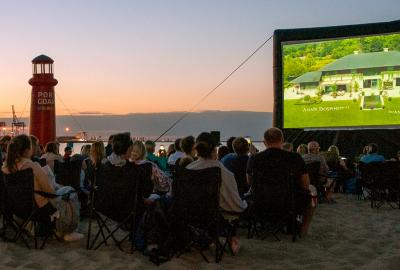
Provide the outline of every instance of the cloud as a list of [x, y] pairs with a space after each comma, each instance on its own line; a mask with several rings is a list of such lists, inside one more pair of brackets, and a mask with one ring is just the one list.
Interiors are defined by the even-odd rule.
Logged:
[[75, 114], [84, 115], [113, 115], [110, 113], [95, 111], [84, 111], [82, 112], [78, 112]]

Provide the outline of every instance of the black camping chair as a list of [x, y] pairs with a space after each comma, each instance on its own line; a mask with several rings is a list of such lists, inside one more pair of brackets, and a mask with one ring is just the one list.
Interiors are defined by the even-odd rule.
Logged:
[[[61, 197], [65, 200], [68, 201], [70, 197], [70, 193], [59, 195], [51, 194], [39, 191], [34, 191], [34, 177], [32, 169], [25, 169], [12, 174], [4, 174], [4, 191], [5, 212], [7, 217], [7, 223], [13, 228], [16, 233], [15, 237], [10, 241], [16, 242], [20, 237], [30, 250], [30, 246], [24, 236], [30, 236], [26, 229], [28, 222], [33, 221], [35, 234], [34, 237], [36, 250], [38, 247], [38, 237], [45, 236], [45, 238], [39, 249], [43, 248], [49, 236], [54, 236], [59, 242], [60, 240], [54, 232], [55, 218], [52, 222], [50, 216], [57, 210], [49, 203], [40, 208], [37, 205], [35, 199], [35, 193], [41, 196], [52, 199], [57, 197]], [[15, 216], [21, 219], [23, 223], [19, 223], [12, 217]]]
[[[128, 237], [131, 241], [131, 254], [134, 250], [134, 235], [137, 225], [139, 216], [137, 212], [145, 209], [139, 209], [138, 205], [144, 208], [143, 204], [138, 204], [138, 200], [143, 199], [138, 197], [138, 192], [140, 177], [140, 171], [131, 166], [118, 167], [111, 165], [106, 165], [102, 164], [102, 175], [100, 180], [97, 167], [95, 170], [95, 179], [93, 185], [98, 187], [92, 194], [91, 199], [90, 216], [96, 217], [99, 228], [92, 242], [90, 242], [92, 226], [90, 217], [89, 224], [89, 228], [87, 245], [87, 249], [97, 249], [103, 244], [108, 245], [107, 240], [111, 237], [121, 251], [123, 251], [122, 244]], [[115, 234], [118, 230], [123, 228], [127, 228], [128, 232], [122, 240], [117, 240]], [[109, 219], [118, 223], [117, 228], [110, 230]], [[101, 234], [103, 240], [96, 246], [93, 247]], [[106, 216], [103, 219], [102, 215]]]
[[[307, 171], [309, 176], [310, 184], [314, 186], [317, 190], [317, 193], [318, 203], [327, 202], [329, 203], [325, 191], [331, 186], [327, 187], [325, 186], [327, 182], [327, 178], [331, 178], [333, 179], [332, 186], [337, 176], [338, 175], [326, 175], [320, 174], [320, 162], [318, 161], [314, 161], [316, 162], [306, 163], [306, 165]], [[321, 183], [320, 179], [321, 176], [325, 178]]]
[[234, 173], [234, 176], [236, 181], [239, 194], [242, 197], [244, 197], [244, 194], [248, 192], [250, 188], [250, 187], [247, 181], [247, 175], [246, 173], [247, 163], [243, 164], [238, 164], [232, 169], [232, 173]]
[[[172, 199], [171, 216], [173, 227], [177, 228], [181, 228], [185, 231], [189, 231], [190, 243], [179, 252], [176, 257], [180, 257], [189, 247], [194, 246], [200, 253], [203, 258], [208, 262], [209, 261], [202, 251], [213, 241], [216, 243], [215, 260], [217, 264], [221, 259], [226, 246], [229, 242], [228, 234], [225, 234], [226, 240], [224, 245], [220, 244], [219, 239], [220, 232], [224, 231], [222, 227], [222, 220], [219, 203], [221, 179], [221, 168], [215, 167], [199, 170], [189, 170], [184, 168], [179, 171], [172, 184], [173, 195]], [[204, 243], [200, 243], [200, 239], [208, 239], [206, 233], [210, 233], [210, 241]]]
[[171, 173], [172, 175], [172, 179], [177, 178], [178, 176], [179, 171], [183, 168], [182, 167], [178, 165], [169, 164]]
[[396, 204], [398, 208], [400, 204], [395, 197], [399, 195], [400, 185], [399, 177], [400, 171], [400, 167], [398, 162], [389, 162], [385, 163], [377, 162], [366, 163], [362, 164], [361, 167], [365, 167], [367, 169], [364, 169], [369, 175], [371, 195], [371, 208], [377, 207], [377, 209], [382, 206], [385, 202], [389, 204], [394, 210], [395, 208], [392, 204]]
[[[292, 235], [292, 241], [294, 242], [298, 235], [301, 239], [300, 230], [300, 224], [296, 219], [303, 214], [306, 206], [311, 202], [311, 196], [309, 192], [301, 189], [301, 179], [296, 179], [290, 171], [276, 168], [276, 170], [268, 172], [268, 175], [263, 175], [259, 170], [252, 175], [253, 181], [251, 198], [252, 204], [244, 215], [243, 219], [249, 220], [248, 233], [248, 239], [253, 238], [255, 232], [258, 235], [257, 225], [259, 222], [264, 230], [263, 240], [270, 235], [274, 236], [280, 242], [280, 239], [276, 233], [282, 232]], [[252, 227], [254, 230], [250, 233]]]
[[42, 167], [46, 166], [47, 164], [47, 160], [45, 158], [41, 158], [40, 160], [39, 158], [39, 163], [41, 166]]
[[77, 161], [72, 161], [61, 163], [59, 161], [55, 161], [55, 169], [56, 183], [57, 183], [63, 186], [69, 186], [73, 188], [77, 193], [79, 201], [81, 205], [81, 218], [87, 212], [88, 196], [82, 191], [81, 186], [80, 180], [81, 170], [81, 163]]
[[[372, 168], [371, 164], [362, 162], [358, 162], [360, 163], [357, 166], [358, 170], [357, 187], [357, 200], [367, 199], [364, 195], [363, 189], [366, 193], [370, 197], [371, 197], [372, 183]], [[371, 208], [373, 208], [373, 201], [371, 198]]]
[[[4, 239], [5, 235], [5, 229], [6, 217], [2, 216], [4, 215], [5, 206], [4, 205], [4, 193], [3, 172], [4, 171], [0, 170], [0, 218], [3, 217], [2, 220], [3, 220], [2, 225], [3, 225], [1, 229], [0, 230], [0, 237]], [[3, 164], [3, 162], [1, 158], [0, 159], [0, 166], [4, 165]]]

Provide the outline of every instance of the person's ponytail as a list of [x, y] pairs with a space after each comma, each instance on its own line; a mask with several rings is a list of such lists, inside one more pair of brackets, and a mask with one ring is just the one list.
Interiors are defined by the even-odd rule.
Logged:
[[18, 167], [17, 165], [21, 160], [22, 157], [25, 152], [26, 149], [30, 149], [31, 147], [31, 139], [26, 135], [19, 135], [12, 139], [11, 143], [8, 146], [7, 151], [6, 162], [6, 166], [8, 169], [10, 173], [14, 173], [18, 171]]
[[8, 169], [10, 173], [15, 173], [17, 170], [18, 172], [17, 163], [20, 161], [21, 157], [18, 152], [18, 148], [16, 144], [17, 143], [12, 142], [8, 145], [7, 152], [5, 163], [6, 161], [6, 166]]

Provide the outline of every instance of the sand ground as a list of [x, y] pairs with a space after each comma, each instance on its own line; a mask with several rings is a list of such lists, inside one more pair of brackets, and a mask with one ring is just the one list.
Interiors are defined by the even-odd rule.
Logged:
[[[293, 243], [289, 236], [282, 236], [280, 243], [270, 236], [264, 241], [256, 239], [246, 239], [247, 230], [239, 229], [239, 239], [242, 244], [242, 248], [237, 256], [225, 255], [219, 264], [205, 262], [197, 252], [182, 255], [179, 259], [174, 258], [169, 262], [162, 264], [158, 269], [400, 269], [400, 209], [393, 210], [387, 204], [378, 209], [370, 209], [370, 201], [357, 201], [356, 195], [334, 194], [337, 203], [330, 205], [324, 204], [318, 205], [310, 227], [310, 234]], [[29, 250], [20, 242], [16, 244], [0, 241], [0, 269], [105, 269], [109, 270], [118, 269], [156, 269], [155, 265], [149, 262], [149, 258], [137, 252], [132, 255], [127, 252], [122, 252], [113, 246], [103, 247], [98, 250], [86, 251], [86, 240], [70, 243], [59, 243], [51, 238], [43, 250]], [[87, 236], [87, 222], [82, 222], [79, 229]]]

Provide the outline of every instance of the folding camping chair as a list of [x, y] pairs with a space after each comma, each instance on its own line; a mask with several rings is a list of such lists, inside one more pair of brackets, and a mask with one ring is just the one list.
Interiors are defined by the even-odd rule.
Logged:
[[[7, 222], [13, 229], [16, 233], [15, 237], [10, 241], [16, 242], [20, 237], [30, 250], [30, 246], [24, 236], [29, 236], [26, 228], [29, 222], [32, 221], [34, 225], [34, 229], [35, 233], [34, 237], [36, 250], [38, 246], [38, 237], [42, 236], [46, 237], [39, 249], [43, 248], [49, 236], [54, 236], [59, 242], [60, 240], [54, 232], [55, 218], [52, 223], [50, 216], [57, 210], [49, 203], [40, 208], [37, 205], [34, 197], [35, 193], [51, 199], [61, 196], [64, 200], [69, 201], [70, 193], [59, 195], [51, 194], [39, 191], [34, 191], [34, 177], [32, 169], [29, 168], [12, 174], [4, 174], [4, 191], [5, 214]], [[18, 222], [12, 217], [15, 216], [19, 218], [23, 221], [22, 222]], [[38, 228], [37, 224], [42, 228]]]
[[[87, 245], [87, 249], [97, 249], [103, 244], [108, 245], [107, 240], [111, 237], [121, 251], [123, 252], [122, 243], [129, 238], [131, 241], [131, 253], [133, 253], [134, 247], [134, 236], [139, 218], [137, 212], [145, 209], [138, 209], [138, 205], [144, 205], [137, 202], [143, 198], [138, 198], [138, 190], [140, 179], [140, 172], [137, 168], [130, 166], [117, 167], [112, 165], [103, 165], [101, 179], [97, 172], [99, 168], [95, 168], [95, 180], [93, 185], [98, 187], [92, 193], [90, 212], [91, 217], [94, 215], [96, 217], [99, 228], [91, 244], [90, 242], [92, 226], [90, 217], [89, 224], [89, 228]], [[117, 240], [115, 233], [126, 226], [129, 232], [124, 236], [122, 240]], [[118, 223], [117, 227], [111, 230], [109, 222], [110, 220]], [[94, 246], [101, 233], [103, 240], [96, 246]]]
[[221, 216], [219, 203], [221, 179], [221, 169], [217, 167], [212, 167], [207, 169], [197, 170], [189, 170], [184, 168], [179, 171], [172, 184], [173, 194], [171, 212], [172, 226], [178, 227], [183, 230], [177, 230], [188, 232], [190, 242], [178, 253], [176, 257], [180, 257], [188, 248], [192, 246], [198, 250], [203, 258], [208, 262], [209, 261], [202, 251], [208, 247], [210, 243], [214, 241], [216, 245], [215, 258], [217, 264], [221, 259], [226, 246], [229, 244], [229, 235], [225, 234], [226, 241], [224, 245], [220, 244], [219, 237], [220, 233], [224, 231], [222, 224], [223, 219]]
[[[314, 162], [308, 163], [306, 164], [307, 170], [309, 176], [310, 184], [314, 186], [317, 190], [318, 203], [323, 203], [321, 202], [325, 201], [329, 203], [325, 193], [326, 189], [330, 187], [325, 187], [325, 186], [327, 182], [327, 178], [331, 178], [335, 179], [336, 177], [333, 175], [324, 175], [320, 174], [320, 164], [319, 160]], [[320, 180], [321, 176], [326, 178], [325, 179], [322, 183]]]
[[[291, 171], [278, 168], [269, 172], [268, 175], [262, 175], [262, 172], [258, 171], [253, 174], [253, 181], [251, 198], [252, 204], [245, 215], [244, 219], [249, 221], [248, 232], [248, 239], [253, 238], [255, 232], [258, 235], [257, 223], [261, 223], [265, 231], [262, 241], [270, 235], [274, 236], [279, 242], [280, 240], [277, 233], [281, 231], [292, 235], [292, 242], [296, 240], [297, 236], [301, 237], [300, 232], [300, 223], [295, 219], [302, 214], [304, 210], [304, 205], [311, 201], [311, 195], [306, 191], [300, 189], [301, 179], [295, 179]], [[249, 232], [253, 228], [252, 234]], [[294, 182], [297, 181], [297, 186]]]
[[389, 204], [394, 210], [396, 208], [391, 204], [396, 204], [399, 208], [399, 202], [390, 197], [398, 196], [400, 187], [399, 179], [400, 167], [398, 162], [389, 162], [385, 163], [377, 162], [372, 162], [367, 164], [364, 164], [367, 168], [370, 177], [371, 199], [371, 208], [377, 207], [377, 209], [382, 206], [385, 202]]

